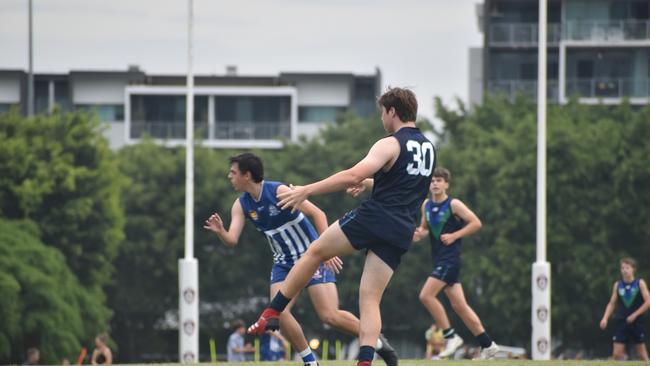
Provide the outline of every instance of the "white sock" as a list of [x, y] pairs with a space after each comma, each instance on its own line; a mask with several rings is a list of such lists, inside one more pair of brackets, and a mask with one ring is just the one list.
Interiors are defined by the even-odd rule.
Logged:
[[378, 350], [382, 348], [383, 347], [383, 343], [382, 343], [381, 339], [378, 338], [377, 341], [376, 349]]

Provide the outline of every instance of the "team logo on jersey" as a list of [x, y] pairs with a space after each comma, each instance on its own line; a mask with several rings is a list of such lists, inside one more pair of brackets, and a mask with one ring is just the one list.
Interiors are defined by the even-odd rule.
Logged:
[[619, 294], [620, 296], [624, 296], [625, 294], [625, 290], [621, 288], [619, 288]]
[[317, 269], [313, 276], [312, 275], [312, 279], [321, 279], [323, 276], [320, 270], [321, 269]]
[[280, 210], [274, 205], [270, 205], [269, 208], [269, 215], [272, 216], [276, 216], [280, 214]]
[[439, 207], [433, 207], [433, 209], [431, 209], [435, 212], [438, 212], [439, 211]]
[[249, 216], [250, 216], [252, 220], [258, 220], [258, 215], [256, 211], [250, 210], [249, 212]]

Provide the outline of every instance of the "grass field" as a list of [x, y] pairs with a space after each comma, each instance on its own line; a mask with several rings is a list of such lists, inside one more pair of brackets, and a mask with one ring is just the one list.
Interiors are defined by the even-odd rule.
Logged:
[[[616, 365], [625, 366], [644, 365], [646, 366], [650, 364], [639, 361], [630, 361], [624, 362], [618, 361], [596, 360], [568, 361], [553, 360], [549, 361], [515, 360], [474, 361], [470, 360], [438, 361], [414, 360], [400, 360], [399, 365], [402, 366], [520, 366], [539, 366], [597, 366]], [[292, 362], [266, 362], [262, 363], [248, 362], [234, 363], [220, 362], [213, 364], [220, 366], [298, 366], [302, 364], [296, 360]], [[320, 366], [353, 366], [357, 363], [351, 360], [343, 361], [323, 361], [319, 361]], [[162, 364], [130, 365], [133, 366], [179, 366], [179, 364], [171, 364]], [[382, 361], [376, 361], [372, 363], [377, 366], [386, 366]], [[200, 365], [210, 365], [210, 363], [203, 363]]]

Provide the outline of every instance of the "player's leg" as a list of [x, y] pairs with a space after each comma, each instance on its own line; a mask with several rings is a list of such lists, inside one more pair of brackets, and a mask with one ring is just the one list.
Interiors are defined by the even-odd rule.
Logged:
[[445, 345], [444, 349], [438, 356], [444, 358], [449, 357], [455, 353], [464, 343], [463, 339], [459, 336], [451, 325], [443, 305], [437, 298], [438, 293], [448, 285], [447, 281], [456, 282], [457, 280], [458, 270], [449, 266], [437, 264], [420, 291], [420, 300], [430, 313], [434, 319], [438, 327], [443, 330], [443, 334], [445, 341]]
[[450, 323], [445, 310], [441, 302], [437, 298], [437, 296], [442, 289], [446, 286], [446, 283], [434, 277], [428, 277], [420, 292], [419, 297], [421, 302], [429, 312], [434, 319], [437, 326], [442, 330], [450, 328]]
[[358, 336], [359, 330], [359, 319], [353, 314], [347, 311], [339, 309], [339, 299], [336, 285], [334, 282], [311, 285], [307, 289], [310, 298], [316, 312], [322, 322], [348, 334]]
[[[353, 314], [347, 311], [339, 309], [339, 299], [336, 284], [333, 282], [310, 285], [308, 291], [313, 305], [321, 321], [339, 330], [358, 337], [360, 324], [359, 319]], [[381, 333], [376, 345], [376, 351], [384, 360], [388, 366], [396, 366], [398, 358], [396, 352]]]
[[335, 256], [341, 256], [355, 251], [347, 238], [341, 229], [337, 221], [325, 230], [321, 236], [315, 241], [310, 246], [300, 259], [291, 269], [280, 289], [269, 305], [264, 311], [256, 323], [249, 327], [248, 332], [252, 334], [262, 334], [266, 330], [267, 324], [271, 319], [276, 319], [285, 308], [291, 299], [297, 295], [299, 291], [308, 284], [321, 263]]
[[634, 346], [636, 354], [639, 359], [643, 361], [649, 361], [648, 353], [647, 351], [646, 344], [644, 343], [638, 343]]
[[486, 332], [478, 316], [468, 304], [465, 298], [462, 286], [459, 282], [445, 288], [445, 292], [449, 299], [453, 309], [459, 316], [470, 331], [476, 338], [482, 349], [481, 354], [481, 358], [492, 359], [498, 351], [498, 347], [492, 340]]
[[619, 342], [613, 342], [613, 349], [612, 358], [615, 360], [624, 360], [628, 357], [626, 357], [625, 348], [625, 343]]
[[[292, 315], [291, 310], [296, 301], [297, 296], [291, 300], [284, 312], [279, 317], [280, 332], [291, 344], [299, 353], [305, 364], [314, 365], [316, 364], [316, 359], [311, 350], [305, 337], [302, 329], [299, 323]], [[270, 291], [271, 297], [272, 299], [278, 291], [282, 284], [282, 282], [272, 283]]]
[[359, 340], [360, 348], [358, 359], [358, 365], [370, 365], [374, 355], [376, 343], [380, 333], [381, 327], [380, 301], [393, 273], [393, 268], [377, 256], [373, 251], [369, 251], [367, 255], [360, 283], [359, 294], [360, 324]]

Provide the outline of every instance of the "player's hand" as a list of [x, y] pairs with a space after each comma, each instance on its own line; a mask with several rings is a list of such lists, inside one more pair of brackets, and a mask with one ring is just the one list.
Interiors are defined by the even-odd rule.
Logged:
[[448, 233], [450, 234], [445, 234], [441, 235], [440, 239], [444, 245], [448, 246], [454, 243], [457, 239], [453, 233]]
[[414, 233], [412, 241], [415, 242], [419, 242], [424, 236], [424, 231], [421, 227], [417, 227]]
[[346, 189], [346, 193], [356, 198], [357, 197], [367, 189], [363, 183], [360, 184], [348, 188]]
[[603, 330], [605, 330], [607, 326], [607, 319], [602, 319], [600, 322], [600, 328]]
[[205, 221], [204, 228], [205, 229], [212, 231], [216, 233], [220, 233], [224, 231], [225, 230], [224, 228], [223, 221], [217, 212], [213, 214]]
[[337, 274], [339, 274], [343, 267], [343, 262], [337, 255], [329, 260], [325, 261], [324, 263], [327, 268], [331, 270]]
[[305, 186], [298, 186], [290, 185], [291, 190], [281, 193], [277, 193], [277, 197], [280, 201], [276, 204], [284, 210], [291, 207], [291, 212], [293, 213], [298, 210], [301, 203], [307, 199], [308, 195], [307, 190]]
[[632, 315], [631, 315], [626, 318], [626, 320], [627, 324], [631, 324], [632, 323], [636, 320], [636, 316]]

